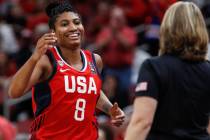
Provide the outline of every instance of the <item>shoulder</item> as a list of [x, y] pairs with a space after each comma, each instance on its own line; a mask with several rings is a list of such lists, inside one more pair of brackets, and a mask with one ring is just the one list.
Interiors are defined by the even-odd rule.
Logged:
[[[155, 57], [154, 57], [146, 59], [143, 63], [143, 67], [144, 66], [150, 67], [148, 66], [152, 67], [157, 66], [155, 67], [160, 66], [161, 66], [163, 62], [162, 63], [162, 58], [159, 56]], [[163, 58], [163, 60], [164, 60], [164, 59]]]
[[145, 63], [149, 65], [149, 64], [155, 67], [166, 67], [174, 64], [178, 64], [180, 60], [178, 60], [180, 59], [176, 57], [171, 55], [161, 55], [163, 56], [158, 56], [147, 59]]
[[93, 55], [95, 59], [96, 65], [99, 71], [101, 72], [103, 68], [103, 63], [100, 55], [93, 53]]
[[44, 55], [40, 58], [40, 59], [38, 63], [40, 63], [38, 64], [44, 67], [45, 67], [49, 66], [50, 62], [49, 58], [46, 54]]
[[99, 61], [103, 62], [102, 61], [101, 56], [95, 53], [93, 53], [93, 54], [95, 58], [96, 62]]
[[205, 62], [208, 68], [210, 68], [210, 61], [208, 60], [205, 61]]
[[91, 59], [92, 59], [92, 60], [95, 64], [99, 72], [101, 72], [103, 68], [103, 63], [100, 55], [99, 55], [88, 50], [82, 50], [86, 55], [88, 57]]
[[158, 57], [153, 57], [145, 60], [142, 65], [142, 68], [147, 70], [155, 74], [156, 76], [161, 77], [167, 77], [169, 74], [169, 70], [171, 66], [169, 65], [173, 65], [173, 63], [175, 64], [176, 63], [178, 62], [174, 62], [173, 61], [177, 61], [172, 59], [177, 59], [170, 56], [156, 56]]

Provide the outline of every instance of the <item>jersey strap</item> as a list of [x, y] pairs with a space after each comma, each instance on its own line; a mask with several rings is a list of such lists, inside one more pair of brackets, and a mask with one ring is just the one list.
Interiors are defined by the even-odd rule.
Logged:
[[98, 75], [101, 76], [101, 75], [97, 66], [96, 61], [94, 54], [95, 53], [91, 53], [92, 58], [94, 66], [96, 70]]

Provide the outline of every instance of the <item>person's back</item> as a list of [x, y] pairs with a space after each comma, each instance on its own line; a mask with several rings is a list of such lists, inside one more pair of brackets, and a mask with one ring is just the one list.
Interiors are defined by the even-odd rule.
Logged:
[[162, 21], [160, 31], [160, 44], [159, 57], [147, 60], [142, 65], [139, 74], [138, 83], [135, 90], [136, 94], [136, 98], [134, 102], [134, 112], [130, 123], [127, 130], [127, 135], [125, 140], [181, 140], [210, 140], [210, 138], [207, 132], [207, 127], [209, 122], [210, 108], [210, 90], [208, 86], [210, 82], [210, 64], [207, 60], [207, 46], [209, 39], [204, 19], [200, 10], [193, 2], [182, 2], [180, 1], [170, 6], [166, 12]]
[[209, 61], [192, 62], [175, 57], [172, 55], [163, 55], [163, 56], [152, 59], [145, 62], [153, 69], [156, 76], [159, 82], [159, 94], [158, 98], [159, 102], [151, 130], [149, 134], [148, 139], [165, 140], [165, 139], [170, 140], [176, 139], [193, 140], [209, 140], [210, 138], [207, 133], [206, 126], [207, 128], [209, 118], [208, 115], [210, 112], [210, 101], [209, 103], [210, 95], [210, 90], [209, 86], [210, 80], [210, 65]]

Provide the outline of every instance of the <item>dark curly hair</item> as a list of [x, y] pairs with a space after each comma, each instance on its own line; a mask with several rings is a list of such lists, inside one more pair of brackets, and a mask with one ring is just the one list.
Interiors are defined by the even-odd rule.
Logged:
[[50, 29], [55, 29], [55, 25], [54, 25], [58, 16], [64, 12], [73, 12], [79, 15], [78, 13], [72, 6], [68, 1], [53, 1], [55, 2], [51, 2], [46, 8], [45, 11], [49, 18], [49, 20], [48, 24]]

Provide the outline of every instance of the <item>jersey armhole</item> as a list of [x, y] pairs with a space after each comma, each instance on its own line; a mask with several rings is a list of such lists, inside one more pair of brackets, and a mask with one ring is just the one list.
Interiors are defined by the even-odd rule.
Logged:
[[50, 81], [56, 73], [57, 69], [57, 65], [56, 60], [51, 51], [49, 49], [46, 54], [47, 55], [49, 59], [53, 69], [51, 74], [50, 75], [47, 79], [46, 81]]
[[96, 61], [94, 54], [94, 53], [91, 52], [93, 63], [95, 68], [96, 68], [97, 73], [101, 78], [101, 75], [97, 66]]

